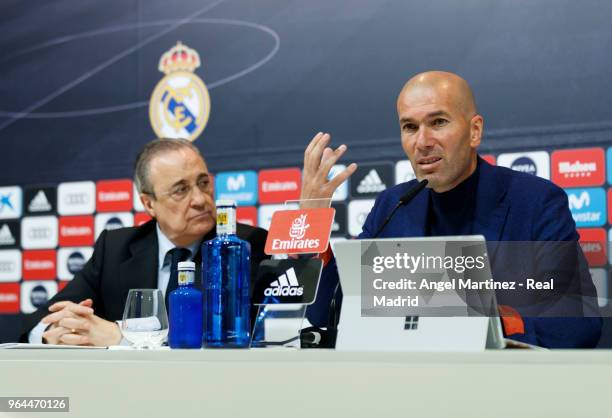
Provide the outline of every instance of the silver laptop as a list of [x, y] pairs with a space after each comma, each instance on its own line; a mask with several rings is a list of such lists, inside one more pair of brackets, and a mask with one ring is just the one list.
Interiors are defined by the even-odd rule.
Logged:
[[[487, 348], [504, 348], [505, 344], [499, 316], [485, 317], [429, 317], [417, 316], [395, 317], [361, 317], [361, 240], [334, 242], [333, 248], [337, 263], [340, 280], [343, 292], [343, 299], [336, 344], [336, 350], [417, 351], [481, 351]], [[486, 245], [484, 236], [456, 236], [448, 237], [398, 238], [391, 239], [363, 240], [370, 242], [379, 242], [386, 241], [431, 244], [437, 241], [443, 244], [454, 241], [468, 242], [472, 245], [481, 246], [482, 253], [486, 252]], [[494, 290], [489, 296], [495, 305], [493, 310], [497, 311]], [[486, 269], [489, 278], [491, 269]]]

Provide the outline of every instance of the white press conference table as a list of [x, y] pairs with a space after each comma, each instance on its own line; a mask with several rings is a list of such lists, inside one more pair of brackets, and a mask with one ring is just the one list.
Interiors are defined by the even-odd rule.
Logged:
[[[331, 350], [257, 350], [142, 351], [76, 350], [0, 350], [0, 396], [70, 396], [70, 413], [52, 413], [51, 417], [216, 417], [470, 417], [612, 417], [612, 351], [556, 351], [504, 350], [475, 353], [414, 353], [338, 352]], [[0, 417], [50, 416], [45, 413], [0, 412]]]

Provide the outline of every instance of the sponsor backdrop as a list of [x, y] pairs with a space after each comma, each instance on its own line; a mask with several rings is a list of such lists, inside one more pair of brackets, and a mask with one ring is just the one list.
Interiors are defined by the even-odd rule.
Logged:
[[[32, 312], [63, 287], [82, 267], [92, 254], [94, 242], [103, 230], [139, 225], [150, 219], [144, 211], [130, 179], [118, 179], [93, 182], [67, 182], [54, 186], [35, 187], [9, 186], [0, 189], [0, 314], [16, 314]], [[608, 299], [612, 293], [609, 287], [609, 274], [612, 256], [608, 254], [608, 235], [612, 235], [610, 218], [612, 199], [607, 197], [612, 193], [612, 171], [606, 176], [606, 152], [603, 148], [588, 148], [483, 155], [488, 161], [554, 181], [566, 191], [570, 208], [581, 237], [582, 246], [590, 266], [602, 309], [609, 310]], [[299, 198], [300, 182], [300, 167], [282, 169], [218, 172], [215, 176], [216, 198], [234, 199], [245, 206], [238, 207], [237, 221], [268, 228], [275, 210], [286, 208], [297, 208], [295, 204], [283, 204]], [[365, 163], [338, 191], [332, 200], [336, 213], [332, 228], [332, 239], [345, 239], [358, 235], [377, 193], [414, 176], [408, 160]], [[339, 172], [343, 166], [339, 165], [333, 168], [331, 175]], [[612, 147], [607, 154], [612, 157]]]
[[[612, 41], [611, 4], [601, 1], [581, 3], [553, 0], [538, 2], [503, 0], [498, 2], [441, 0], [437, 2], [344, 0], [333, 1], [223, 0], [162, 2], [127, 0], [113, 4], [59, 0], [52, 3], [10, 1], [3, 6], [0, 46], [3, 75], [0, 89], [0, 341], [15, 340], [23, 313], [32, 311], [63, 287], [90, 257], [95, 239], [103, 229], [137, 225], [147, 220], [130, 180], [135, 154], [149, 140], [159, 135], [190, 138], [202, 150], [215, 177], [216, 197], [237, 199], [239, 220], [267, 228], [275, 210], [299, 196], [303, 150], [317, 130], [331, 131], [335, 146], [345, 142], [350, 149], [332, 175], [352, 161], [360, 163], [359, 171], [333, 196], [336, 215], [332, 228], [334, 239], [356, 236], [378, 192], [414, 176], [401, 148], [393, 101], [407, 76], [426, 69], [445, 69], [462, 74], [473, 86], [486, 127], [482, 150], [489, 161], [551, 180], [565, 189], [604, 309], [608, 309], [611, 262], [607, 242], [612, 236], [612, 103], [611, 54], [605, 52]], [[612, 330], [605, 335], [602, 344], [612, 345]]]

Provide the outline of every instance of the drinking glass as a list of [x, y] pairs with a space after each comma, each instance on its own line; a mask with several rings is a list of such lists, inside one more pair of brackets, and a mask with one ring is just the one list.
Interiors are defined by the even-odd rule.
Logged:
[[167, 337], [168, 331], [168, 319], [166, 311], [164, 299], [159, 289], [130, 289], [127, 298], [122, 320], [121, 331], [125, 339], [127, 339], [133, 347], [137, 349], [152, 348], [159, 348]]

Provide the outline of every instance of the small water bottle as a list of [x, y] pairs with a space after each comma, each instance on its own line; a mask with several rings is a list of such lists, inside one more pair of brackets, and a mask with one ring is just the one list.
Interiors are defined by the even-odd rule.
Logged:
[[203, 342], [205, 347], [218, 348], [248, 348], [250, 343], [250, 298], [249, 294], [250, 278], [250, 255], [251, 251], [249, 243], [237, 237], [236, 232], [236, 203], [231, 200], [218, 200], [216, 204], [217, 210], [217, 237], [202, 244], [202, 255], [203, 259], [202, 278], [204, 293], [204, 333]]
[[169, 296], [169, 310], [170, 310], [168, 343], [171, 348], [202, 348], [203, 321], [203, 301], [202, 292], [194, 287], [195, 269], [195, 263], [190, 261], [178, 262], [178, 288], [171, 292]]

